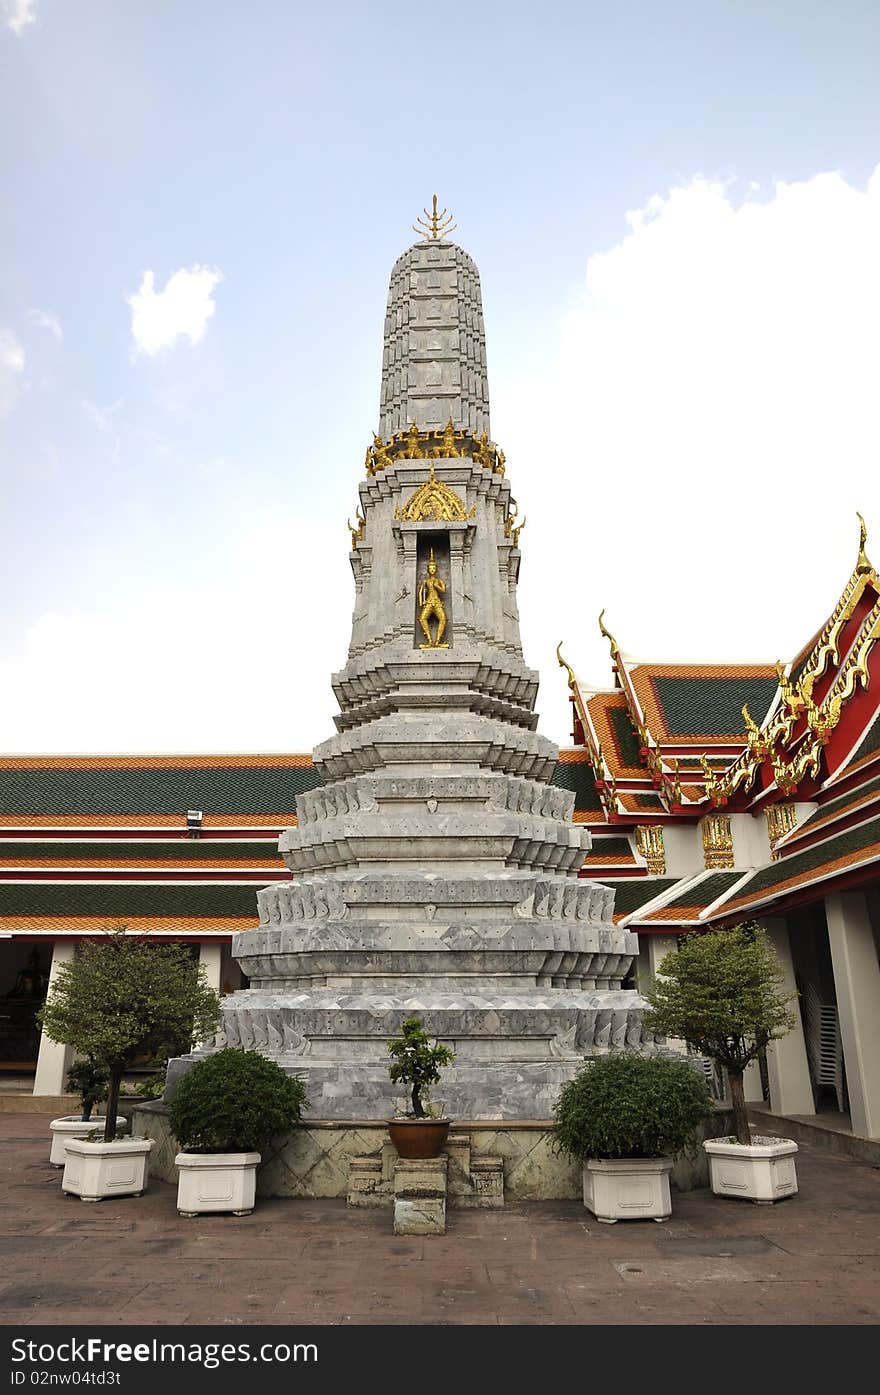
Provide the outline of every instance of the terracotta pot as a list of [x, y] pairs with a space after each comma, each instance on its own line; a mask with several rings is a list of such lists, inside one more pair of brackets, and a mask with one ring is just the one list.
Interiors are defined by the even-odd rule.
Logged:
[[449, 1119], [417, 1118], [401, 1118], [387, 1120], [391, 1140], [401, 1158], [414, 1159], [432, 1158], [439, 1156], [448, 1134], [451, 1122]]

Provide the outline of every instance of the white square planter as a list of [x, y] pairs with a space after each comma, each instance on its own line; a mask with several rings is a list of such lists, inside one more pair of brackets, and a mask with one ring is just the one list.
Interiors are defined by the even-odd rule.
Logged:
[[799, 1148], [793, 1140], [755, 1136], [750, 1146], [742, 1145], [729, 1138], [717, 1138], [704, 1141], [703, 1147], [709, 1159], [711, 1187], [715, 1194], [744, 1198], [763, 1204], [768, 1204], [797, 1193], [798, 1188], [794, 1156]]
[[141, 1195], [147, 1188], [150, 1152], [154, 1141], [145, 1139], [118, 1139], [110, 1143], [74, 1139], [66, 1142], [66, 1160], [61, 1184], [64, 1191], [79, 1196], [84, 1201], [99, 1201], [106, 1197], [120, 1195]]
[[667, 1219], [672, 1212], [669, 1178], [673, 1159], [668, 1158], [638, 1159], [586, 1160], [583, 1169], [583, 1188], [584, 1204], [601, 1223], [613, 1223], [620, 1219], [652, 1219], [659, 1221]]
[[181, 1152], [174, 1158], [179, 1171], [177, 1209], [181, 1215], [188, 1216], [211, 1212], [231, 1212], [236, 1215], [250, 1214], [254, 1207], [256, 1184], [256, 1169], [262, 1157], [258, 1152], [203, 1154]]
[[[90, 1121], [83, 1121], [79, 1115], [61, 1116], [50, 1122], [51, 1145], [49, 1159], [50, 1164], [62, 1168], [66, 1161], [65, 1147], [68, 1140], [86, 1138], [90, 1132], [103, 1131], [105, 1124], [105, 1117], [95, 1116]], [[117, 1116], [116, 1126], [118, 1135], [127, 1131], [128, 1121], [122, 1116]]]

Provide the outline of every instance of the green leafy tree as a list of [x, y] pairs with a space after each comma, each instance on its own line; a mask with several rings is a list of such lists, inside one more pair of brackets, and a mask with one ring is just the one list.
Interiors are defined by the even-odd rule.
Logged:
[[207, 983], [205, 972], [184, 946], [156, 943], [146, 937], [130, 935], [123, 929], [81, 943], [73, 960], [59, 968], [52, 990], [39, 1016], [44, 1030], [54, 1041], [72, 1046], [78, 1052], [105, 1066], [109, 1076], [104, 1141], [114, 1141], [121, 1077], [139, 1056], [162, 1056], [211, 1034], [219, 1019], [219, 996]]
[[737, 1141], [746, 1145], [751, 1141], [743, 1085], [743, 1072], [769, 1042], [785, 1036], [796, 1023], [789, 1006], [794, 996], [781, 992], [783, 972], [762, 928], [754, 922], [746, 922], [725, 930], [687, 936], [678, 952], [666, 956], [659, 967], [658, 976], [646, 995], [651, 1007], [644, 1024], [658, 1034], [683, 1038], [693, 1048], [726, 1068], [730, 1082]]
[[426, 1087], [440, 1079], [440, 1068], [454, 1061], [454, 1054], [451, 1048], [437, 1042], [433, 1046], [419, 1019], [410, 1017], [402, 1025], [402, 1036], [389, 1042], [388, 1050], [395, 1059], [389, 1070], [391, 1080], [396, 1083], [401, 1082], [411, 1086], [412, 1111], [415, 1118], [426, 1118], [421, 1092]]

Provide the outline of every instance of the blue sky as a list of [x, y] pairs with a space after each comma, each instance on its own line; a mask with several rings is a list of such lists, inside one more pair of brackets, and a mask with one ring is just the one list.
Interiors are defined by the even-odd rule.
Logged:
[[[4, 606], [0, 615], [0, 748], [17, 749], [306, 749], [331, 731], [330, 670], [344, 663], [351, 603], [346, 524], [377, 415], [382, 322], [389, 270], [434, 190], [458, 217], [457, 239], [477, 260], [483, 281], [494, 435], [505, 450], [527, 528], [520, 593], [527, 658], [541, 670], [547, 734], [564, 741], [568, 714], [553, 652], [560, 637], [580, 676], [601, 686], [610, 676], [594, 617], [605, 604], [624, 648], [654, 659], [788, 658], [831, 609], [854, 561], [856, 507], [880, 530], [876, 402], [880, 179], [880, 11], [874, 3], [473, 4], [466, 10], [399, 4], [284, 4], [277, 0], [0, 0], [0, 464]], [[210, 317], [152, 353], [136, 346], [130, 303], [150, 270], [159, 293], [176, 272], [212, 272]]]

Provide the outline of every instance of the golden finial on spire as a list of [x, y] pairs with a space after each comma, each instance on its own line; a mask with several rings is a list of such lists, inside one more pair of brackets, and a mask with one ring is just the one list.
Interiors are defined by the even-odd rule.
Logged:
[[571, 667], [564, 659], [561, 652], [561, 648], [562, 640], [557, 647], [557, 657], [559, 665], [567, 671], [568, 679], [568, 686], [571, 691], [574, 692], [576, 680], [575, 675]]
[[857, 512], [857, 516], [860, 523], [860, 534], [859, 553], [856, 570], [859, 575], [873, 573], [873, 568], [866, 554], [865, 548], [867, 537], [867, 528], [863, 516]]
[[412, 230], [421, 235], [427, 240], [442, 240], [446, 234], [454, 230], [457, 226], [453, 220], [452, 215], [448, 215], [446, 207], [438, 213], [436, 193], [432, 201], [432, 211], [423, 208], [424, 218], [419, 217]]

